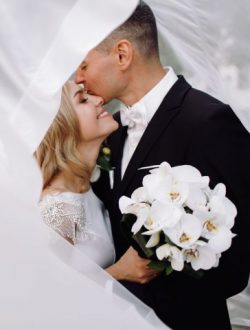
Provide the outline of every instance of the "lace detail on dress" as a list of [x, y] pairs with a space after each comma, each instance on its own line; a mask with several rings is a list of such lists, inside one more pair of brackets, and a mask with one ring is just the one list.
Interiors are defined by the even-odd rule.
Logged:
[[71, 240], [75, 244], [79, 235], [83, 238], [87, 233], [87, 224], [85, 211], [83, 203], [79, 195], [70, 194], [64, 193], [60, 193], [56, 194], [49, 194], [45, 196], [38, 206], [40, 206], [41, 214], [45, 223], [56, 231], [62, 236]]

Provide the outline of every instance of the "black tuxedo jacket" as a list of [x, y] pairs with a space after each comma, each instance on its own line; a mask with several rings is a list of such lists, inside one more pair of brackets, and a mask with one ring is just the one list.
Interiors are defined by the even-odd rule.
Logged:
[[[119, 198], [123, 195], [130, 197], [133, 191], [141, 185], [144, 175], [148, 174], [148, 170], [137, 170], [142, 167], [159, 164], [165, 160], [172, 166], [187, 164], [197, 167], [202, 174], [210, 176], [210, 186], [214, 187], [218, 182], [223, 182], [227, 188], [227, 195], [236, 205], [238, 213], [233, 231], [237, 235], [233, 240], [231, 248], [223, 254], [218, 268], [214, 268], [206, 272], [204, 277], [199, 280], [190, 277], [181, 272], [174, 272], [168, 277], [161, 276], [148, 284], [139, 284], [123, 281], [125, 286], [147, 304], [153, 308], [158, 316], [168, 325], [174, 329], [203, 330], [217, 330], [231, 329], [226, 304], [226, 298], [242, 291], [248, 283], [250, 264], [250, 136], [229, 106], [200, 91], [193, 89], [186, 81], [181, 76], [168, 93], [149, 124], [132, 157], [122, 180], [121, 179], [121, 162], [124, 143], [126, 136], [126, 128], [121, 126], [116, 132], [111, 135], [108, 141], [112, 151], [112, 166], [115, 167], [114, 174], [114, 188], [110, 190], [108, 174], [103, 172], [100, 179], [93, 187], [95, 192], [109, 210], [117, 256], [117, 260], [130, 246], [121, 233], [120, 226], [121, 215], [118, 205]], [[119, 123], [119, 114], [115, 115]]]

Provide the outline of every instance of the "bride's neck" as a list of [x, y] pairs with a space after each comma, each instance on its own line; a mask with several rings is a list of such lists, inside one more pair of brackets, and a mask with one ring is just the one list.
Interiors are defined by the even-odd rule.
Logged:
[[99, 154], [100, 148], [103, 141], [102, 140], [98, 141], [100, 140], [96, 141], [92, 141], [87, 143], [86, 142], [82, 143], [80, 143], [78, 147], [78, 151], [80, 156], [80, 160], [84, 163], [92, 174], [92, 172], [96, 164], [97, 159]]
[[53, 179], [46, 189], [47, 190], [68, 191], [78, 193], [85, 192], [89, 190], [90, 186], [90, 178], [96, 163], [99, 153], [101, 142], [92, 142], [79, 144], [78, 149], [80, 161], [83, 163], [83, 168], [82, 171], [87, 173], [84, 179], [83, 179], [68, 171], [62, 171], [55, 177]]

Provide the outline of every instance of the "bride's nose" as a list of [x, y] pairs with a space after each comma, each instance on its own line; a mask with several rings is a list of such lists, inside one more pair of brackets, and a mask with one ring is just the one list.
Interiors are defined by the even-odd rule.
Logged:
[[98, 106], [102, 106], [104, 103], [104, 99], [102, 97], [98, 96], [96, 96], [95, 101], [95, 105]]

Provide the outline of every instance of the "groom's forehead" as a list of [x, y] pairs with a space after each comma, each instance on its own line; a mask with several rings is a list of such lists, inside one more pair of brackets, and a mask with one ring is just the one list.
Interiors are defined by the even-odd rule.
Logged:
[[96, 51], [93, 49], [91, 50], [90, 50], [82, 61], [80, 65], [79, 64], [79, 68], [83, 68], [88, 66], [89, 64], [94, 63], [92, 64], [97, 64], [103, 57], [101, 53]]
[[95, 49], [91, 49], [87, 54], [84, 59], [83, 58], [82, 64], [86, 64], [90, 62], [91, 61], [96, 61], [101, 58], [103, 57], [103, 53], [102, 53]]

